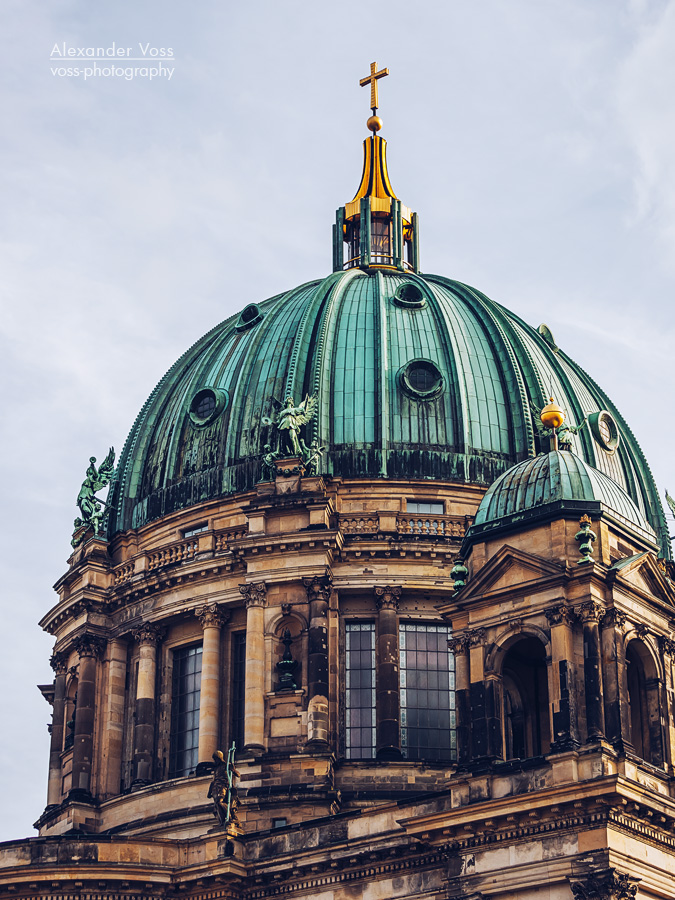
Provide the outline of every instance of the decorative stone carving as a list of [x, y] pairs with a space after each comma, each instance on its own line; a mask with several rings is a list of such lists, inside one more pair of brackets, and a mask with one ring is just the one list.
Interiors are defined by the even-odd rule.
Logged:
[[50, 665], [54, 671], [56, 676], [68, 674], [68, 662], [69, 654], [65, 652], [55, 652], [50, 659]]
[[102, 656], [107, 642], [103, 637], [87, 633], [82, 635], [75, 640], [73, 645], [81, 659], [82, 657], [98, 657]]
[[574, 610], [563, 603], [561, 603], [544, 611], [550, 626], [565, 624], [569, 626], [573, 625], [577, 618]]
[[264, 607], [266, 604], [267, 585], [263, 582], [252, 584], [243, 584], [239, 585], [239, 589], [244, 598], [245, 605], [247, 609], [252, 606], [257, 606]]
[[671, 656], [671, 657], [675, 658], [675, 642], [671, 639], [664, 636], [659, 636], [659, 646], [662, 654]]
[[320, 599], [327, 602], [330, 596], [332, 579], [332, 575], [328, 570], [324, 576], [316, 576], [303, 578], [303, 585], [306, 589], [309, 601]]
[[221, 627], [229, 621], [230, 617], [229, 611], [222, 610], [218, 605], [214, 603], [196, 609], [195, 614], [200, 621], [203, 628], [212, 627]]
[[594, 622], [599, 623], [604, 614], [604, 608], [601, 604], [594, 601], [588, 601], [575, 609], [576, 614], [581, 618], [582, 622]]
[[626, 625], [626, 615], [621, 611], [614, 607], [613, 607], [605, 612], [600, 621], [601, 627], [605, 628], [614, 626], [615, 627], [621, 629]]
[[133, 632], [134, 639], [141, 644], [157, 644], [162, 638], [165, 632], [165, 629], [151, 623], [143, 623], [140, 627]]
[[487, 633], [485, 628], [478, 628], [466, 633], [469, 639], [469, 647], [475, 647], [485, 644]]
[[402, 590], [400, 586], [383, 586], [385, 587], [374, 586], [375, 601], [378, 609], [389, 609], [398, 610], [399, 601]]
[[470, 644], [470, 639], [468, 635], [464, 634], [448, 639], [448, 647], [451, 653], [455, 655], [460, 655], [466, 653]]
[[591, 518], [587, 515], [583, 515], [580, 520], [580, 529], [575, 536], [575, 540], [579, 543], [579, 549], [581, 557], [578, 561], [578, 565], [593, 563], [594, 561], [592, 554], [593, 550], [593, 544], [596, 539], [596, 535], [591, 528]]
[[637, 893], [639, 879], [633, 877], [625, 873], [620, 872], [613, 868], [609, 868], [592, 874], [582, 879], [570, 879], [570, 884], [575, 900], [634, 900]]
[[277, 670], [279, 674], [279, 681], [276, 687], [276, 691], [294, 690], [298, 688], [296, 673], [298, 666], [298, 661], [293, 658], [290, 648], [293, 640], [290, 630], [285, 628], [281, 639], [285, 649], [282, 658], [276, 665]]
[[634, 627], [637, 634], [643, 639], [649, 636], [650, 632], [649, 628], [646, 624], [642, 623], [637, 623]]

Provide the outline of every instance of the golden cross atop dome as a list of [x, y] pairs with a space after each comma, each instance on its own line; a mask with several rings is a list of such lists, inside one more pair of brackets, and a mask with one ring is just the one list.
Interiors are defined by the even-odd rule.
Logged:
[[370, 75], [359, 80], [360, 86], [365, 86], [370, 83], [371, 89], [371, 101], [370, 105], [374, 116], [378, 106], [378, 88], [377, 81], [381, 78], [389, 74], [388, 68], [381, 69], [378, 73], [376, 61], [370, 64]]

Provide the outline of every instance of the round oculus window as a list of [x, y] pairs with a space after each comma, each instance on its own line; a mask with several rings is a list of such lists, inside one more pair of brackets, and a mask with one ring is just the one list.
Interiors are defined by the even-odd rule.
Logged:
[[589, 426], [594, 438], [607, 452], [612, 453], [616, 450], [620, 442], [620, 437], [617, 425], [610, 413], [605, 410], [600, 411], [589, 415], [588, 420]]
[[189, 408], [189, 415], [193, 424], [199, 427], [207, 425], [214, 421], [224, 409], [227, 403], [227, 396], [226, 392], [218, 388], [204, 388], [197, 392], [191, 400]]
[[393, 299], [394, 303], [399, 306], [406, 308], [421, 308], [426, 305], [426, 301], [420, 288], [415, 284], [411, 282], [404, 282], [397, 287]]
[[237, 331], [243, 331], [253, 327], [262, 321], [263, 316], [259, 308], [256, 304], [248, 304], [241, 313], [237, 322], [236, 327]]
[[428, 360], [418, 359], [410, 362], [399, 371], [398, 376], [400, 385], [406, 394], [417, 400], [429, 400], [434, 399], [442, 393], [444, 385], [444, 379], [436, 364]]

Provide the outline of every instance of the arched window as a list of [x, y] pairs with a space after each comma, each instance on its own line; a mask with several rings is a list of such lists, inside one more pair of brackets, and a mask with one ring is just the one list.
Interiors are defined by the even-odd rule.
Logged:
[[510, 646], [505, 655], [502, 667], [502, 717], [504, 736], [504, 758], [509, 759], [537, 757], [549, 752], [551, 741], [547, 670], [545, 648], [536, 637], [523, 637]]
[[642, 641], [632, 639], [626, 647], [627, 684], [630, 728], [630, 741], [637, 756], [656, 766], [663, 766], [663, 744], [661, 730], [661, 716], [660, 685], [653, 658]]
[[77, 704], [78, 678], [73, 677], [68, 685], [66, 698], [64, 728], [64, 740], [63, 749], [66, 750], [72, 749], [74, 743], [75, 723]]

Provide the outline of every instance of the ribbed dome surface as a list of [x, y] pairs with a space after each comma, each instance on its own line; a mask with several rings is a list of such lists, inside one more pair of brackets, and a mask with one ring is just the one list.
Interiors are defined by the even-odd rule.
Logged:
[[[543, 407], [551, 390], [573, 426], [589, 413], [605, 408], [616, 419], [622, 443], [614, 455], [606, 452], [585, 427], [574, 440], [577, 454], [622, 486], [663, 537], [667, 530], [655, 487], [642, 452], [612, 402], [579, 367], [532, 328], [471, 287], [437, 276], [351, 269], [278, 295], [217, 326], [180, 358], [155, 389], [136, 420], [121, 456], [112, 496], [111, 535], [200, 502], [253, 487], [260, 476], [260, 458], [265, 444], [274, 440], [274, 429], [264, 422], [273, 412], [272, 397], [282, 402], [289, 394], [297, 404], [307, 393], [318, 396], [318, 411], [303, 437], [308, 445], [314, 437], [326, 450], [319, 470], [328, 475], [425, 479], [490, 484], [511, 466], [541, 450], [533, 425], [533, 407]], [[209, 424], [197, 426], [190, 414], [200, 389], [217, 390], [221, 408]]]
[[589, 465], [573, 453], [565, 451], [552, 451], [524, 461], [515, 466], [497, 479], [484, 496], [475, 517], [474, 526], [500, 521], [523, 512], [539, 508], [561, 501], [581, 501], [595, 505], [599, 503], [607, 510], [612, 512], [627, 524], [652, 533], [651, 528], [638, 508], [625, 491], [611, 479]]

